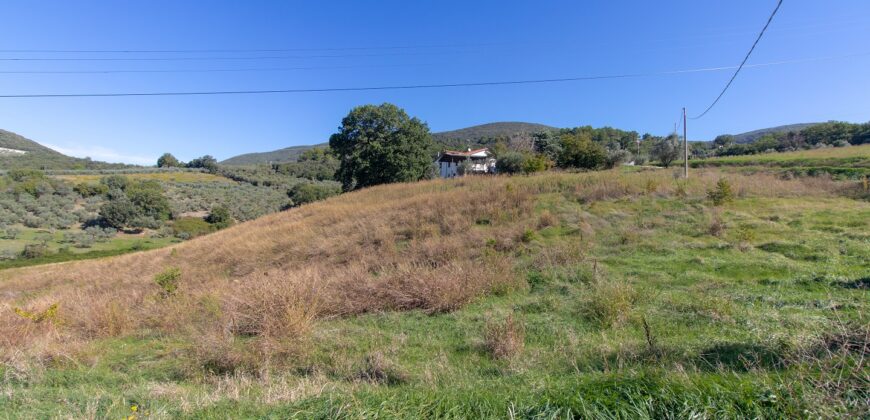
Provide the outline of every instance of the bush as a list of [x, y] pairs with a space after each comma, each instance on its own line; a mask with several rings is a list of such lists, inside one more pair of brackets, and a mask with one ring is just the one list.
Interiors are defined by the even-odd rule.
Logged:
[[106, 203], [100, 208], [99, 215], [108, 225], [116, 228], [121, 229], [131, 224], [132, 220], [138, 215], [137, 207], [125, 196], [121, 196]]
[[606, 155], [604, 165], [606, 169], [611, 169], [621, 164], [629, 158], [629, 154], [626, 150], [622, 149], [608, 149]]
[[293, 201], [295, 205], [301, 205], [325, 199], [329, 197], [337, 195], [341, 193], [341, 188], [339, 185], [330, 183], [301, 183], [292, 188], [288, 194]]
[[49, 254], [49, 250], [47, 245], [41, 243], [37, 244], [31, 244], [25, 245], [25, 247], [20, 256], [25, 259], [32, 259], [44, 257]]
[[522, 171], [526, 174], [545, 171], [551, 167], [551, 163], [545, 156], [538, 154], [533, 155], [527, 155], [522, 165]]
[[721, 178], [717, 183], [715, 188], [707, 192], [707, 196], [713, 203], [713, 204], [718, 206], [723, 204], [729, 202], [733, 201], [734, 196], [731, 185], [725, 178]]
[[84, 182], [77, 184], [73, 187], [74, 191], [84, 198], [96, 196], [100, 196], [104, 195], [108, 193], [109, 189], [108, 185], [100, 183], [99, 184], [95, 184]]
[[205, 221], [213, 226], [217, 229], [223, 229], [232, 225], [233, 221], [232, 217], [229, 211], [226, 207], [222, 206], [217, 206], [212, 209], [210, 213], [206, 218]]
[[173, 221], [172, 226], [175, 236], [184, 239], [188, 239], [213, 232], [217, 227], [200, 218], [196, 217], [183, 217]]
[[181, 269], [177, 267], [170, 267], [155, 276], [154, 279], [155, 283], [161, 288], [161, 296], [166, 297], [174, 295], [178, 288], [179, 280], [181, 276]]
[[558, 159], [558, 166], [565, 168], [596, 169], [602, 167], [606, 162], [606, 151], [601, 145], [594, 142], [589, 134], [584, 132], [579, 132], [575, 134], [565, 134], [562, 138], [562, 149]]
[[499, 156], [496, 163], [496, 169], [498, 173], [511, 174], [520, 173], [523, 169], [525, 158], [520, 152], [508, 152]]
[[672, 135], [665, 138], [659, 139], [653, 146], [650, 154], [652, 158], [660, 162], [665, 167], [669, 167], [679, 156], [678, 138], [676, 135]]

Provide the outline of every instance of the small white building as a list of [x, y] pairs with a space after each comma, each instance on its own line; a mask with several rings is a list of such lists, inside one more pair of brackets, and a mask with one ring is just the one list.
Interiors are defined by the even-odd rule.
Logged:
[[469, 174], [478, 174], [495, 173], [496, 167], [496, 159], [492, 155], [487, 148], [477, 149], [473, 150], [469, 148], [467, 151], [452, 151], [448, 150], [440, 153], [436, 161], [438, 165], [440, 177], [445, 178], [452, 178], [460, 175], [458, 168], [466, 162], [469, 162]]

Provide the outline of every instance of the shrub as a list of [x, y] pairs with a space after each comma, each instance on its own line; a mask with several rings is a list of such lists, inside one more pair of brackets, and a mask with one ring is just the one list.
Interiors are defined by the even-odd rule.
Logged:
[[49, 255], [49, 250], [47, 245], [41, 243], [37, 244], [27, 244], [22, 252], [21, 257], [27, 259], [33, 259], [43, 257]]
[[485, 346], [486, 351], [495, 359], [503, 360], [513, 358], [524, 350], [525, 329], [523, 324], [514, 318], [513, 314], [506, 317], [503, 321], [491, 321], [487, 323], [484, 334]]
[[105, 177], [100, 180], [100, 183], [105, 186], [106, 186], [107, 190], [120, 190], [122, 191], [126, 189], [129, 183], [128, 178], [120, 175], [110, 175], [112, 176]]
[[155, 283], [161, 288], [161, 296], [168, 297], [175, 294], [178, 288], [179, 280], [181, 276], [181, 269], [177, 267], [170, 267], [154, 276]]
[[172, 222], [172, 228], [176, 237], [183, 239], [187, 239], [207, 234], [212, 232], [215, 230], [216, 226], [209, 223], [201, 218], [195, 217], [183, 217]]
[[125, 196], [121, 196], [106, 203], [100, 208], [99, 215], [108, 225], [120, 229], [129, 225], [138, 214], [136, 206]]
[[558, 158], [558, 166], [565, 168], [596, 169], [602, 167], [606, 162], [606, 150], [599, 144], [595, 143], [592, 139], [590, 134], [585, 132], [579, 132], [575, 134], [567, 134], [563, 135], [561, 140], [562, 148]]
[[711, 216], [711, 220], [710, 224], [708, 228], [708, 233], [713, 236], [718, 237], [722, 236], [726, 228], [726, 225], [722, 219], [721, 215], [718, 211], [714, 211]]
[[628, 159], [629, 154], [626, 150], [617, 148], [618, 149], [608, 149], [606, 153], [604, 164], [605, 168], [611, 169], [619, 165]]
[[544, 156], [539, 154], [525, 156], [522, 168], [523, 173], [528, 174], [547, 170], [551, 166], [551, 162]]
[[538, 227], [540, 229], [553, 226], [558, 226], [560, 222], [557, 216], [553, 215], [550, 211], [546, 210], [541, 213], [539, 220]]
[[4, 230], [3, 234], [4, 233], [3, 239], [8, 239], [13, 240], [18, 238], [18, 237], [21, 233], [21, 229], [16, 227], [8, 227]]
[[725, 178], [721, 178], [717, 183], [715, 188], [707, 192], [707, 197], [712, 201], [714, 205], [721, 205], [725, 203], [733, 201], [734, 196], [731, 185]]
[[91, 183], [84, 182], [77, 184], [73, 187], [74, 191], [84, 198], [104, 195], [108, 193], [109, 189], [108, 185], [101, 183], [95, 184]]
[[672, 135], [665, 138], [662, 138], [655, 143], [652, 148], [650, 154], [652, 158], [657, 160], [665, 167], [669, 167], [673, 161], [675, 161], [679, 156], [678, 139], [677, 135]]
[[524, 156], [518, 152], [508, 152], [499, 156], [496, 162], [496, 169], [498, 173], [511, 174], [519, 173], [523, 170], [524, 160]]
[[341, 193], [341, 188], [339, 185], [330, 183], [301, 183], [292, 188], [288, 195], [293, 201], [295, 205], [301, 205], [325, 199], [337, 195]]
[[213, 226], [217, 229], [222, 229], [231, 226], [233, 222], [232, 216], [227, 208], [223, 206], [217, 206], [212, 209], [210, 213], [205, 220], [207, 222]]

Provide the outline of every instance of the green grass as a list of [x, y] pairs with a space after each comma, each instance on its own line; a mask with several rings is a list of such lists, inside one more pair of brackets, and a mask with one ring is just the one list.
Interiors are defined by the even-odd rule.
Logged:
[[870, 176], [870, 145], [862, 145], [838, 148], [829, 148], [781, 153], [720, 157], [690, 161], [691, 167], [709, 167], [732, 168], [745, 172], [769, 171], [773, 169], [799, 176], [807, 175], [812, 176], [827, 174], [840, 178], [849, 178], [853, 179]]
[[[557, 215], [558, 225], [537, 228], [517, 257], [517, 271], [529, 280], [530, 290], [487, 297], [453, 313], [427, 315], [419, 311], [379, 313], [318, 322], [297, 355], [288, 356], [288, 367], [265, 375], [247, 371], [214, 376], [192, 361], [184, 343], [143, 330], [131, 338], [98, 340], [81, 349], [81, 361], [58, 360], [32, 368], [0, 367], [0, 417], [123, 417], [134, 413], [157, 418], [370, 418], [568, 418], [689, 418], [777, 418], [866, 415], [867, 383], [832, 389], [815, 386], [808, 378], [838, 378], [848, 385], [848, 356], [828, 368], [795, 356], [821, 333], [840, 325], [864, 324], [870, 303], [867, 290], [849, 285], [865, 284], [870, 273], [870, 203], [842, 198], [805, 200], [797, 198], [740, 198], [720, 209], [725, 228], [720, 237], [708, 234], [713, 210], [706, 201], [647, 198], [581, 204], [557, 193], [539, 196], [538, 211]], [[509, 361], [492, 359], [483, 343], [487, 322], [512, 314], [525, 327], [525, 348]], [[585, 257], [554, 264], [537, 264], [543, 254], [577, 246], [584, 249]], [[374, 368], [388, 378], [383, 384], [364, 379]], [[617, 314], [605, 322], [596, 308]], [[373, 354], [382, 362], [372, 367]]]
[[7, 252], [19, 255], [26, 245], [40, 243], [45, 240], [50, 254], [44, 257], [28, 259], [19, 258], [12, 260], [0, 261], [0, 270], [10, 268], [30, 266], [49, 263], [98, 258], [120, 255], [125, 253], [158, 248], [177, 242], [176, 238], [166, 237], [162, 238], [150, 237], [145, 234], [130, 234], [120, 233], [105, 242], [96, 242], [88, 248], [80, 248], [68, 243], [62, 243], [64, 234], [79, 232], [80, 228], [73, 228], [65, 230], [50, 230], [18, 226], [20, 233], [16, 239], [0, 239], [0, 252]]
[[[194, 171], [182, 171], [169, 171], [161, 172], [147, 171], [140, 173], [121, 173], [122, 176], [130, 179], [142, 181], [147, 181], [151, 180], [165, 182], [192, 183], [221, 183], [232, 184], [236, 182], [224, 177], [204, 172]], [[109, 176], [109, 174], [73, 174], [65, 175], [52, 175], [55, 177], [70, 182], [74, 184], [83, 182], [94, 183], [105, 177]]]

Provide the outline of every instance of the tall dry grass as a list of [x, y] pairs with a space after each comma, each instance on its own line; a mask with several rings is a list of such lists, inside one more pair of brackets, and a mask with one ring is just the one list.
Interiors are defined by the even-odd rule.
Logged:
[[[701, 199], [722, 175], [715, 172], [695, 172], [688, 182], [676, 183], [669, 171], [656, 171], [628, 174], [610, 171], [584, 174], [552, 173], [529, 177], [477, 177], [375, 187], [265, 217], [166, 249], [103, 259], [8, 270], [0, 273], [0, 359], [8, 362], [23, 354], [49, 357], [72, 342], [141, 333], [178, 334], [200, 343], [194, 352], [217, 367], [244, 363], [244, 355], [237, 354], [239, 338], [254, 347], [259, 361], [294, 352], [294, 345], [303, 342], [314, 319], [379, 311], [420, 309], [429, 313], [451, 311], [486, 293], [525, 287], [525, 282], [514, 273], [514, 256], [529, 228], [554, 225], [553, 215], [536, 216], [533, 212], [538, 193], [558, 193], [582, 202], [656, 195]], [[824, 178], [781, 179], [765, 175], [727, 175], [739, 196], [826, 196], [835, 194], [843, 185]], [[178, 288], [170, 296], [154, 281], [156, 275], [170, 268], [179, 270]], [[14, 307], [37, 313], [57, 303], [57, 316], [38, 322], [16, 315]]]

